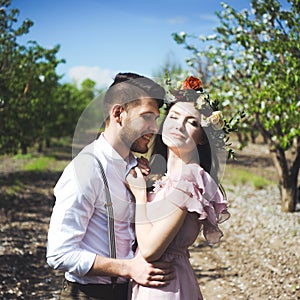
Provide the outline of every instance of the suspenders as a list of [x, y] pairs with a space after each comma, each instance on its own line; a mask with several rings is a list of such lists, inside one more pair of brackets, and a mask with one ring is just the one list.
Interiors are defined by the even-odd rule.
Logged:
[[[81, 154], [85, 154], [90, 156], [96, 159], [100, 168], [101, 173], [105, 187], [106, 201], [105, 205], [107, 213], [108, 223], [107, 222], [108, 236], [109, 248], [110, 258], [116, 258], [116, 249], [114, 227], [114, 218], [112, 202], [107, 180], [104, 170], [104, 169], [100, 161], [94, 154], [88, 152], [84, 152]], [[112, 283], [116, 283], [117, 277], [111, 277]]]

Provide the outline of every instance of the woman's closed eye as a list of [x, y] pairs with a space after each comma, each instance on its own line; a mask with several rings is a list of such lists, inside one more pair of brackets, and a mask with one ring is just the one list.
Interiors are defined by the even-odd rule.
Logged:
[[171, 114], [169, 117], [169, 118], [174, 119], [178, 119], [178, 118], [175, 114]]
[[198, 122], [194, 120], [195, 121], [189, 121], [190, 124], [195, 127], [199, 127], [199, 123]]

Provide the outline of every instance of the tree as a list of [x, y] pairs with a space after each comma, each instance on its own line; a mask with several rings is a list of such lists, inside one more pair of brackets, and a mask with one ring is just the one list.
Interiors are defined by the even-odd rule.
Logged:
[[165, 85], [166, 73], [167, 72], [169, 77], [176, 81], [182, 81], [187, 77], [188, 73], [188, 71], [184, 71], [180, 63], [177, 62], [175, 57], [173, 57], [171, 53], [166, 57], [166, 58], [161, 66], [158, 68], [153, 72], [153, 76], [158, 83], [166, 87]]
[[[87, 79], [82, 82], [80, 89], [74, 84], [68, 83], [60, 84], [57, 88], [54, 95], [55, 101], [51, 102], [55, 105], [52, 110], [53, 113], [47, 121], [49, 131], [47, 137], [50, 138], [70, 137], [74, 136], [75, 128], [80, 120], [80, 130], [84, 131], [90, 128], [91, 124], [94, 126], [100, 126], [101, 118], [101, 107], [94, 107], [87, 109], [98, 91], [95, 88], [96, 83], [90, 79]], [[85, 118], [80, 118], [85, 110]]]
[[17, 18], [19, 13], [19, 9], [8, 9], [11, 3], [10, 1], [0, 0], [0, 90], [0, 113], [2, 124], [0, 131], [0, 139], [1, 153], [6, 153], [17, 152], [20, 146], [23, 154], [27, 152], [27, 148], [47, 134], [47, 118], [51, 115], [53, 94], [58, 84], [60, 77], [56, 74], [55, 70], [58, 64], [65, 61], [55, 58], [60, 47], [57, 46], [52, 49], [45, 49], [33, 41], [29, 42], [25, 45], [18, 44], [18, 38], [23, 35], [28, 33], [30, 28], [34, 23], [29, 20], [24, 20], [20, 27], [16, 28]]
[[297, 185], [300, 163], [300, 89], [299, 85], [300, 71], [300, 21], [299, 17], [300, 5], [299, 0], [289, 0], [284, 9], [277, 0], [262, 1], [252, 0], [252, 12], [246, 9], [239, 12], [228, 5], [223, 3], [224, 10], [216, 13], [221, 24], [215, 29], [215, 34], [211, 36], [198, 38], [208, 46], [205, 50], [199, 50], [190, 43], [190, 39], [194, 40], [195, 36], [182, 33], [173, 35], [175, 41], [193, 52], [193, 59], [198, 59], [202, 57], [208, 57], [213, 64], [214, 70], [211, 81], [218, 90], [224, 92], [219, 96], [234, 106], [242, 106], [246, 111], [250, 122], [254, 121], [260, 132], [268, 143], [269, 149], [279, 176], [279, 184], [281, 192], [281, 207], [283, 212], [291, 212], [295, 210], [297, 199]]
[[33, 23], [29, 20], [24, 21], [19, 28], [15, 29], [13, 28], [13, 24], [17, 21], [18, 9], [13, 9], [7, 12], [7, 8], [10, 4], [10, 1], [1, 1], [0, 2], [0, 113], [1, 117], [0, 140], [1, 152], [11, 151], [12, 152], [17, 150], [18, 142], [14, 135], [14, 113], [17, 105], [16, 103], [12, 104], [11, 99], [16, 98], [15, 85], [18, 81], [15, 78], [18, 68], [17, 69], [19, 59], [20, 60], [17, 49], [18, 46], [16, 38], [28, 32]]

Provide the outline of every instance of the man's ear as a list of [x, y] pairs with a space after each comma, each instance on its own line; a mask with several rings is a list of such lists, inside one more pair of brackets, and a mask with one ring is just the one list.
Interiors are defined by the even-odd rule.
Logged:
[[124, 107], [119, 104], [115, 104], [112, 108], [112, 114], [113, 118], [117, 121], [116, 122], [121, 124], [122, 120], [122, 116], [121, 115], [123, 111], [124, 113]]

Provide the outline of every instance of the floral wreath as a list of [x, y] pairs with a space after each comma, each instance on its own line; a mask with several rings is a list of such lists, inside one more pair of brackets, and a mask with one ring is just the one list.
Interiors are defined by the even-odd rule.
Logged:
[[200, 79], [192, 76], [188, 76], [180, 87], [176, 89], [171, 86], [171, 80], [167, 77], [166, 82], [168, 89], [166, 96], [166, 106], [168, 108], [177, 101], [194, 102], [196, 107], [200, 112], [202, 116], [201, 122], [201, 126], [208, 129], [212, 129], [209, 133], [210, 138], [216, 147], [220, 149], [226, 149], [228, 153], [228, 158], [232, 158], [235, 159], [235, 155], [234, 150], [230, 147], [232, 143], [228, 143], [230, 133], [237, 130], [237, 126], [241, 119], [245, 117], [244, 112], [237, 112], [229, 121], [223, 117], [222, 113], [219, 109], [219, 100], [211, 100], [208, 93], [203, 90], [203, 85]]

